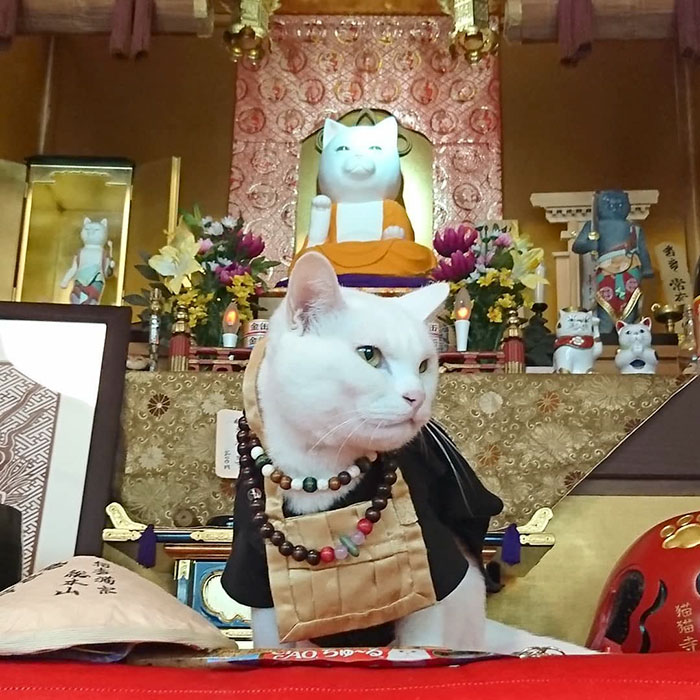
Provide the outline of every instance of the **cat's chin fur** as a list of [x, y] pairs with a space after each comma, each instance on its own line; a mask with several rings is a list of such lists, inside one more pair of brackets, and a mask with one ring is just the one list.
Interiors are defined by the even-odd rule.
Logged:
[[[319, 254], [308, 253], [298, 261], [285, 301], [271, 318], [265, 358], [258, 379], [258, 390], [269, 454], [274, 464], [293, 478], [311, 476], [324, 480], [351, 466], [357, 459], [370, 453], [397, 450], [415, 437], [429, 419], [438, 379], [437, 356], [425, 322], [442, 303], [448, 290], [434, 285], [396, 300], [339, 287], [330, 264]], [[326, 510], [358, 483], [354, 482], [334, 492], [285, 492], [289, 508], [298, 513]], [[357, 347], [375, 346], [383, 358], [378, 368], [370, 365], [358, 354]], [[422, 373], [420, 367], [425, 360], [428, 368]], [[413, 405], [405, 397], [415, 398]]]

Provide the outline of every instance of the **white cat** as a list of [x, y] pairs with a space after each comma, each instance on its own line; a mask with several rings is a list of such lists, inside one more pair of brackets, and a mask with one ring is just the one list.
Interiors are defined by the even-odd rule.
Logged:
[[602, 343], [598, 332], [599, 320], [591, 311], [563, 309], [559, 311], [553, 360], [554, 371], [560, 373], [584, 374], [592, 372], [595, 361], [602, 353]]
[[71, 304], [94, 305], [99, 304], [106, 280], [113, 274], [115, 263], [113, 259], [113, 253], [112, 242], [108, 240], [108, 223], [106, 218], [97, 222], [85, 217], [80, 235], [84, 245], [74, 258], [72, 264], [60, 284], [61, 288], [66, 288], [72, 279], [74, 283], [70, 295]]
[[[266, 438], [266, 450], [275, 465], [294, 480], [310, 476], [325, 481], [362, 456], [399, 449], [418, 434], [429, 420], [438, 382], [437, 356], [425, 322], [443, 302], [448, 291], [446, 284], [434, 284], [402, 297], [390, 299], [340, 287], [331, 265], [321, 254], [310, 252], [300, 258], [291, 276], [287, 296], [270, 321], [266, 353], [259, 372], [257, 387]], [[398, 647], [433, 646], [467, 650], [488, 650], [504, 653], [515, 652], [531, 646], [554, 646], [577, 654], [588, 651], [568, 644], [538, 637], [495, 623], [487, 623], [485, 616], [485, 582], [478, 564], [472, 560], [465, 576], [448, 595], [435, 604], [395, 622], [395, 642]], [[302, 514], [326, 510], [355, 487], [352, 483], [336, 491], [285, 491], [285, 503], [292, 512]], [[253, 637], [256, 647], [280, 647], [280, 642], [274, 608], [252, 608]], [[253, 562], [242, 562], [241, 578], [250, 586], [260, 571]], [[246, 551], [243, 541], [233, 553]]]
[[323, 133], [323, 146], [319, 169], [319, 193], [312, 201], [308, 246], [317, 246], [327, 241], [331, 230], [336, 231], [335, 242], [360, 241], [375, 241], [384, 238], [412, 238], [412, 233], [407, 230], [410, 224], [402, 207], [395, 201], [400, 191], [402, 181], [397, 144], [398, 126], [395, 118], [388, 117], [375, 125], [349, 127], [330, 119], [326, 120]]
[[619, 348], [615, 357], [615, 363], [621, 374], [655, 374], [658, 361], [656, 353], [652, 347], [651, 318], [644, 317], [640, 323], [630, 324], [620, 321], [616, 324], [618, 335]]

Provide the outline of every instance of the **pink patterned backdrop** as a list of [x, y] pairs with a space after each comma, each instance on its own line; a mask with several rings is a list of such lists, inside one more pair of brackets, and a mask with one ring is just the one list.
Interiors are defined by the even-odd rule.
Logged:
[[[249, 228], [266, 236], [268, 255], [288, 263], [293, 253], [298, 164], [301, 141], [320, 127], [326, 117], [337, 118], [351, 110], [369, 107], [392, 112], [403, 126], [424, 134], [434, 145], [433, 187], [435, 228], [449, 223], [500, 218], [502, 205], [500, 103], [497, 60], [491, 58], [471, 67], [463, 58], [453, 58], [449, 50], [450, 17], [337, 16], [275, 16], [271, 28], [272, 50], [257, 67], [245, 62], [239, 66], [229, 202], [230, 214], [241, 212]], [[275, 279], [286, 275], [281, 269]]]

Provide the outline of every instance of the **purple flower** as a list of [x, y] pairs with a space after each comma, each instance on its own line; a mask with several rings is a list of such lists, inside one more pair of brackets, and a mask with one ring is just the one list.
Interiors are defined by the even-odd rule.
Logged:
[[476, 260], [475, 262], [475, 257], [472, 252], [464, 253], [457, 252], [452, 254], [450, 258], [454, 272], [459, 275], [458, 279], [462, 279], [468, 276], [475, 268]]
[[261, 237], [250, 233], [247, 233], [239, 238], [238, 249], [245, 257], [252, 259], [260, 255], [264, 251], [265, 245]]
[[467, 252], [471, 246], [475, 243], [478, 237], [478, 231], [474, 227], [467, 225], [462, 224], [458, 228], [458, 234], [464, 238], [464, 247], [460, 249], [464, 252]]
[[209, 238], [201, 238], [199, 242], [199, 246], [198, 255], [204, 255], [209, 252], [214, 245], [213, 241]]
[[467, 252], [476, 240], [478, 236], [478, 232], [473, 227], [466, 225], [460, 225], [456, 230], [453, 228], [447, 228], [443, 232], [436, 235], [433, 242], [435, 250], [444, 257], [449, 257], [456, 252]]
[[441, 260], [432, 272], [432, 276], [435, 280], [444, 281], [452, 281], [456, 282], [466, 278], [474, 271], [476, 262], [473, 253], [454, 252], [448, 259]]
[[250, 267], [242, 265], [236, 261], [226, 266], [220, 266], [214, 270], [214, 274], [222, 284], [227, 286], [231, 284], [234, 277], [248, 273], [250, 273]]
[[494, 244], [496, 246], [506, 248], [511, 246], [513, 242], [511, 236], [506, 233], [502, 233], [495, 239]]

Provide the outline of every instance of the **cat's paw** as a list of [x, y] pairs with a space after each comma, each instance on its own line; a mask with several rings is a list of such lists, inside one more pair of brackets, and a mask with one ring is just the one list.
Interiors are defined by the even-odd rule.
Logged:
[[328, 196], [321, 194], [314, 196], [311, 204], [312, 210], [323, 211], [328, 211], [331, 207], [331, 200]]
[[390, 226], [383, 230], [382, 239], [403, 239], [405, 236], [405, 232], [403, 228], [399, 226]]

